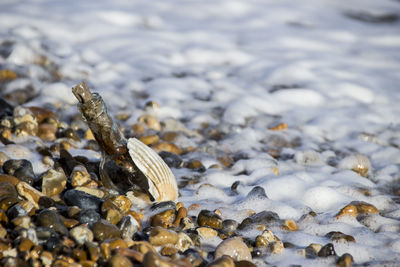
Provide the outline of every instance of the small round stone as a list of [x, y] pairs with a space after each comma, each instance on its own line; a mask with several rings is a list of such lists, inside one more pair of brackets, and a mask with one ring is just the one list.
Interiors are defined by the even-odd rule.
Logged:
[[117, 226], [116, 226], [105, 220], [100, 220], [93, 225], [93, 232], [95, 239], [102, 242], [103, 241], [107, 239], [112, 238], [120, 237], [120, 231]]
[[5, 173], [16, 177], [21, 181], [27, 182], [29, 184], [33, 184], [35, 177], [33, 170], [33, 168], [31, 162], [25, 159], [15, 160], [17, 159], [11, 159], [4, 162], [3, 166], [2, 166]]
[[196, 229], [196, 230], [200, 237], [204, 238], [204, 239], [216, 237], [218, 234], [219, 233], [215, 230], [211, 228], [207, 227], [200, 227]]
[[52, 197], [50, 196], [55, 196], [62, 192], [63, 191], [65, 187], [67, 182], [67, 178], [62, 168], [59, 168], [55, 169], [49, 169], [42, 177], [42, 193], [47, 196]]
[[183, 162], [182, 158], [178, 155], [177, 154], [166, 151], [162, 151], [158, 153], [160, 156], [169, 167], [178, 168], [182, 167], [183, 163]]
[[234, 267], [236, 266], [234, 261], [233, 258], [227, 255], [222, 255], [221, 257], [217, 258], [206, 266], [210, 267]]
[[221, 217], [214, 212], [207, 210], [202, 210], [199, 214], [197, 218], [197, 222], [199, 226], [206, 226], [210, 227], [214, 229], [222, 229], [223, 227], [222, 221]]
[[71, 206], [77, 206], [82, 209], [87, 209], [100, 210], [100, 206], [103, 201], [103, 200], [99, 198], [79, 190], [72, 189], [67, 191], [66, 191], [64, 195], [64, 199], [67, 204]]
[[243, 220], [241, 224], [237, 228], [241, 230], [244, 229], [248, 227], [256, 227], [263, 226], [263, 227], [276, 224], [280, 222], [280, 220], [278, 214], [274, 212], [270, 211], [264, 211], [255, 214]]
[[336, 216], [336, 218], [340, 218], [344, 216], [350, 216], [356, 218], [358, 213], [357, 211], [357, 207], [356, 206], [352, 204], [348, 204], [340, 210]]
[[175, 209], [168, 209], [151, 217], [150, 221], [152, 226], [160, 226], [164, 228], [168, 228], [168, 227], [172, 226], [173, 223], [175, 219]]
[[337, 267], [348, 267], [352, 266], [354, 259], [353, 261], [353, 256], [351, 254], [347, 253], [343, 254], [337, 261]]
[[126, 256], [115, 254], [117, 255], [112, 256], [110, 260], [109, 261], [109, 266], [112, 267], [132, 267], [133, 265], [129, 259], [130, 258], [124, 257]]
[[121, 236], [122, 238], [127, 239], [132, 238], [135, 233], [139, 230], [140, 226], [136, 219], [133, 216], [127, 215], [123, 217], [118, 224], [118, 226], [121, 232]]
[[350, 203], [350, 204], [355, 206], [359, 214], [379, 214], [379, 210], [373, 205], [363, 201], [354, 201]]
[[243, 241], [244, 240], [240, 237], [235, 237], [224, 240], [217, 247], [215, 251], [215, 259], [222, 257], [223, 255], [227, 255], [232, 257], [235, 261], [246, 260], [251, 261], [252, 257], [248, 247], [247, 246]]
[[323, 257], [334, 256], [336, 255], [336, 253], [334, 249], [334, 247], [332, 243], [328, 243], [319, 250], [318, 255], [319, 257]]
[[355, 242], [355, 240], [353, 236], [344, 234], [344, 233], [337, 231], [332, 231], [325, 235], [325, 236], [329, 238], [333, 241], [340, 242], [340, 241], [347, 242]]
[[176, 244], [178, 240], [178, 235], [176, 232], [162, 228], [163, 227], [155, 227], [151, 232], [149, 237], [149, 241], [152, 245], [157, 246], [162, 246], [168, 244]]
[[269, 198], [267, 196], [264, 188], [260, 186], [256, 186], [248, 193], [247, 198], [258, 199], [265, 199]]
[[87, 224], [91, 226], [92, 225], [101, 219], [101, 217], [99, 213], [95, 210], [89, 209], [84, 209], [86, 210], [81, 210], [77, 218], [80, 223], [83, 224]]
[[66, 235], [68, 234], [68, 230], [67, 229], [63, 223], [60, 216], [56, 211], [47, 209], [42, 211], [38, 214], [37, 221], [38, 225], [46, 227], [53, 229], [62, 234]]
[[[15, 186], [8, 182], [0, 182], [0, 197], [3, 198], [7, 196], [8, 197], [14, 197], [14, 198], [18, 197], [18, 194], [16, 188], [15, 190]], [[10, 177], [12, 177], [11, 175]]]

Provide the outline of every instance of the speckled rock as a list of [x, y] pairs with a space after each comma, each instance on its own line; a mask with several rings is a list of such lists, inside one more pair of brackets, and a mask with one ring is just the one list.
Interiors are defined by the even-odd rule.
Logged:
[[158, 226], [152, 229], [149, 237], [149, 241], [152, 245], [157, 246], [162, 246], [168, 244], [176, 244], [178, 240], [178, 235], [176, 232], [162, 228]]
[[29, 184], [33, 184], [35, 177], [33, 170], [33, 168], [31, 162], [25, 159], [15, 160], [17, 159], [11, 159], [4, 162], [3, 166], [2, 166], [5, 173], [16, 177], [21, 181], [27, 182]]
[[93, 233], [87, 226], [83, 225], [80, 225], [75, 227], [68, 231], [70, 235], [75, 241], [77, 244], [82, 245], [89, 241], [90, 242], [92, 242], [94, 237]]
[[222, 229], [223, 227], [223, 225], [221, 217], [214, 212], [207, 210], [203, 210], [198, 214], [197, 221], [198, 225], [201, 226], [206, 226], [210, 227], [214, 229]]
[[128, 211], [131, 208], [132, 204], [132, 203], [129, 198], [123, 195], [119, 195], [111, 198], [112, 201], [119, 210], [119, 211], [124, 212]]
[[256, 247], [266, 247], [271, 243], [279, 240], [280, 239], [276, 237], [271, 230], [264, 230], [260, 236], [259, 234], [256, 238], [255, 243], [256, 243]]
[[62, 234], [66, 235], [68, 234], [68, 230], [67, 229], [64, 225], [62, 220], [60, 216], [56, 211], [47, 209], [42, 211], [38, 214], [37, 221], [38, 225], [46, 227], [53, 229]]
[[59, 168], [55, 169], [49, 169], [42, 177], [42, 193], [47, 196], [52, 197], [50, 196], [55, 196], [59, 194], [63, 191], [65, 187], [67, 182], [67, 178], [62, 168]]
[[251, 261], [252, 257], [248, 247], [247, 246], [243, 241], [244, 240], [240, 237], [235, 237], [224, 240], [217, 247], [215, 251], [215, 256], [214, 254], [215, 259], [222, 257], [223, 255], [227, 255], [232, 257], [235, 261], [246, 260]]
[[79, 190], [72, 189], [67, 191], [66, 191], [64, 195], [64, 199], [67, 204], [73, 206], [77, 206], [82, 209], [89, 209], [100, 210], [100, 206], [103, 201], [103, 200], [99, 198]]
[[101, 215], [95, 210], [91, 209], [84, 209], [86, 210], [81, 210], [77, 218], [80, 223], [83, 224], [87, 224], [90, 226], [92, 225], [101, 219]]
[[105, 220], [100, 220], [93, 225], [93, 232], [95, 239], [99, 241], [103, 241], [109, 238], [121, 237], [120, 236], [120, 231], [117, 226], [116, 226]]

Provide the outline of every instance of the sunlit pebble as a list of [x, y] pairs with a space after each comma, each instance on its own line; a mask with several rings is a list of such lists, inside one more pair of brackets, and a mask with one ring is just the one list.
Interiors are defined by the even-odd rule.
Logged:
[[248, 247], [247, 246], [243, 241], [244, 240], [240, 237], [235, 237], [224, 240], [217, 247], [215, 251], [215, 259], [222, 257], [223, 255], [227, 255], [232, 257], [232, 258], [237, 261], [244, 260], [252, 261], [252, 257]]
[[344, 158], [339, 162], [338, 167], [341, 169], [345, 169], [352, 170], [364, 177], [365, 177], [369, 174], [368, 173], [371, 168], [371, 163], [367, 156], [360, 154], [354, 154], [356, 155], [351, 155]]

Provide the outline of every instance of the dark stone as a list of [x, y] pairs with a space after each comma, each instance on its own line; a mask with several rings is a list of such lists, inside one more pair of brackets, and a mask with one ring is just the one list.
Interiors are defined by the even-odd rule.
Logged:
[[101, 219], [101, 215], [95, 210], [91, 209], [85, 209], [87, 210], [82, 210], [79, 214], [77, 220], [82, 224], [86, 224], [86, 223], [90, 226], [92, 225]]
[[199, 226], [206, 226], [210, 227], [214, 229], [222, 229], [223, 227], [223, 225], [222, 220], [220, 216], [214, 212], [207, 210], [202, 210], [199, 214], [197, 218], [197, 222]]
[[12, 116], [13, 114], [14, 107], [10, 104], [4, 99], [0, 97], [0, 120], [8, 116]]
[[238, 187], [240, 183], [240, 181], [235, 181], [231, 186], [230, 190], [231, 190], [232, 193], [234, 193], [234, 195], [238, 195], [239, 194], [237, 190]]
[[375, 14], [364, 11], [349, 11], [344, 13], [345, 16], [354, 20], [356, 20], [362, 22], [377, 24], [388, 24], [397, 22], [400, 18], [397, 14], [393, 13], [379, 14]]
[[178, 168], [182, 167], [183, 161], [179, 155], [166, 151], [161, 151], [159, 154], [160, 156], [169, 167]]
[[114, 238], [119, 238], [120, 236], [120, 231], [117, 226], [116, 226], [105, 220], [100, 220], [93, 225], [93, 230], [94, 238], [99, 241], [101, 242], [107, 239]]
[[151, 211], [153, 211], [157, 213], [159, 213], [163, 211], [168, 209], [172, 209], [174, 210], [176, 209], [176, 205], [175, 202], [171, 201], [166, 201], [162, 202], [159, 202], [155, 203], [150, 207]]
[[92, 209], [97, 211], [100, 212], [100, 207], [103, 201], [103, 200], [95, 196], [91, 195], [79, 190], [78, 190], [73, 189], [66, 191], [63, 197], [64, 197], [64, 201], [70, 206], [77, 206], [83, 210], [88, 209]]
[[325, 257], [334, 256], [336, 255], [333, 244], [331, 243], [329, 243], [327, 244], [321, 248], [322, 249], [318, 252], [318, 256], [321, 257]]
[[235, 262], [235, 267], [257, 267], [256, 265], [249, 261], [243, 260]]
[[41, 226], [46, 227], [53, 229], [58, 232], [65, 235], [68, 235], [68, 231], [63, 222], [60, 216], [57, 212], [53, 210], [46, 209], [41, 211], [38, 215], [37, 220], [37, 224]]
[[244, 229], [249, 226], [264, 225], [269, 225], [269, 226], [277, 224], [280, 220], [278, 214], [274, 212], [270, 211], [263, 211], [261, 212], [253, 215], [243, 220], [241, 224], [237, 228], [241, 230]]
[[328, 233], [325, 236], [329, 238], [333, 241], [340, 241], [355, 242], [355, 238], [353, 236], [344, 234], [344, 233], [337, 231], [332, 231]]
[[5, 196], [17, 198], [18, 196], [18, 194], [14, 186], [11, 184], [7, 182], [0, 182], [0, 198], [4, 198]]
[[79, 136], [78, 135], [73, 129], [69, 128], [65, 129], [59, 129], [56, 134], [56, 137], [59, 138], [68, 138], [79, 142], [80, 140]]
[[262, 257], [263, 255], [262, 251], [260, 249], [256, 249], [256, 247], [251, 253], [252, 257], [255, 258]]
[[8, 219], [11, 221], [11, 220], [20, 216], [26, 216], [28, 215], [25, 209], [23, 209], [20, 205], [16, 204], [15, 204], [7, 210], [6, 214]]
[[228, 219], [223, 221], [223, 229], [229, 231], [235, 231], [238, 227], [238, 222], [235, 222], [237, 221], [230, 219]]
[[51, 198], [46, 196], [41, 196], [43, 197], [40, 197], [38, 202], [39, 208], [44, 209], [42, 208], [46, 208], [55, 207], [56, 206], [56, 202]]
[[251, 198], [266, 199], [268, 198], [265, 191], [263, 187], [257, 186], [256, 186], [248, 193], [247, 198]]
[[17, 160], [15, 159], [11, 159], [6, 161], [3, 165], [3, 169], [6, 174], [8, 174], [12, 175], [16, 177], [20, 180], [28, 183], [32, 185], [35, 179], [35, 174], [34, 176], [33, 168], [31, 162], [25, 159], [21, 159]]
[[45, 245], [46, 250], [51, 251], [57, 250], [61, 249], [62, 245], [62, 242], [59, 237], [53, 236], [51, 236], [47, 241]]

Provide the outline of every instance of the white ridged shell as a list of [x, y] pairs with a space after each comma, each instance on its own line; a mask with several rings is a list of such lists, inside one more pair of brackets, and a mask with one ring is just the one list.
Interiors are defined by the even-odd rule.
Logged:
[[157, 201], [165, 201], [170, 200], [175, 201], [178, 196], [178, 189], [177, 185], [176, 180], [171, 170], [163, 160], [156, 152], [136, 138], [130, 138], [127, 145], [130, 155], [132, 159], [135, 164], [144, 175], [148, 178], [149, 186], [149, 191], [152, 195]]

